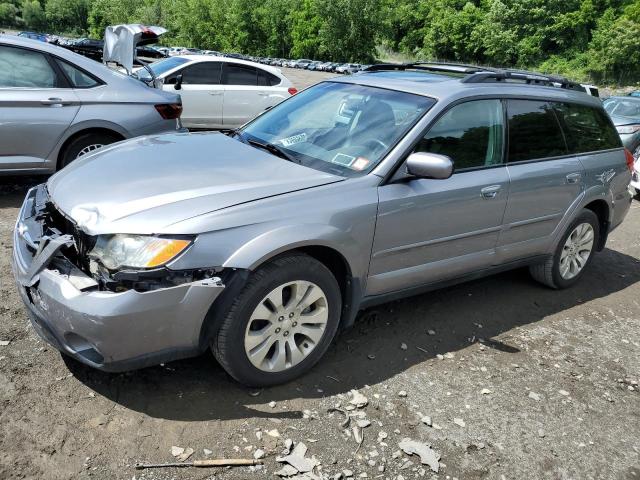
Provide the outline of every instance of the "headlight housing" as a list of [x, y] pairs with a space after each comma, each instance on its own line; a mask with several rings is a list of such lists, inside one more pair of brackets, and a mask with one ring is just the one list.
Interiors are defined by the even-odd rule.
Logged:
[[619, 134], [633, 134], [639, 131], [640, 131], [640, 125], [619, 125], [621, 126], [616, 126], [616, 130], [617, 130]]
[[164, 265], [182, 253], [193, 243], [193, 239], [187, 238], [167, 238], [143, 235], [113, 234], [115, 235], [103, 235], [99, 236], [94, 247], [89, 253], [89, 258], [96, 259], [109, 270], [114, 270], [124, 267], [143, 269], [155, 268]]

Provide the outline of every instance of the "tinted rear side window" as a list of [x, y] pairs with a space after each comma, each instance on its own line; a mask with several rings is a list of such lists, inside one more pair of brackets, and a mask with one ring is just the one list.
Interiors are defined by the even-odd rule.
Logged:
[[556, 103], [554, 107], [564, 130], [569, 152], [577, 154], [621, 147], [621, 142], [617, 132], [603, 110], [598, 108], [582, 105], [563, 103]]
[[220, 83], [220, 77], [222, 68], [222, 64], [219, 62], [202, 62], [186, 67], [182, 72], [184, 84], [205, 85], [216, 85]]
[[509, 152], [508, 161], [513, 162], [540, 159], [557, 156], [566, 155], [567, 151], [565, 140], [552, 105], [547, 102], [524, 100], [508, 100], [508, 106]]
[[278, 77], [270, 73], [263, 70], [258, 69], [258, 86], [273, 86], [277, 85], [282, 82]]
[[224, 68], [223, 79], [223, 84], [230, 85], [247, 85], [256, 86], [257, 84], [257, 70], [253, 67], [237, 64], [227, 63]]

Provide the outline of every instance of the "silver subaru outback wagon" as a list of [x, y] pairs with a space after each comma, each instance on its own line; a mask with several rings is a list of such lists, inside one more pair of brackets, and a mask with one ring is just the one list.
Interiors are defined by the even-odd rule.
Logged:
[[146, 136], [102, 149], [75, 162], [27, 194], [14, 234], [13, 266], [18, 287], [37, 333], [61, 351], [99, 370], [122, 371], [195, 355], [210, 349], [229, 374], [242, 383], [257, 386], [287, 382], [307, 370], [321, 358], [339, 329], [351, 326], [358, 311], [374, 304], [527, 264], [534, 279], [556, 290], [571, 286], [583, 276], [596, 251], [603, 250], [608, 234], [622, 222], [632, 201], [629, 187], [632, 160], [599, 102], [568, 80], [519, 72], [437, 64], [377, 65], [358, 75], [322, 82], [283, 102], [235, 132]]

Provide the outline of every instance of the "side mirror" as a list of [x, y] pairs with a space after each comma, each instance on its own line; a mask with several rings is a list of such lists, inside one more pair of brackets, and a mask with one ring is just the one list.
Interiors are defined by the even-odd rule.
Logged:
[[416, 152], [409, 155], [406, 161], [406, 165], [407, 173], [413, 176], [421, 178], [438, 179], [447, 179], [452, 176], [454, 168], [453, 161], [448, 156], [424, 152]]
[[182, 87], [183, 76], [184, 75], [180, 74], [175, 77], [175, 81], [174, 88], [176, 90], [180, 90]]

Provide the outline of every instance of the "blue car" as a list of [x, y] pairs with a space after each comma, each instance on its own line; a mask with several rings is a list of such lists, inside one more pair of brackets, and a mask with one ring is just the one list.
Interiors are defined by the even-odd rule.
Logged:
[[34, 32], [23, 31], [18, 34], [18, 36], [35, 40], [47, 43], [49, 42], [49, 37], [45, 34], [38, 33]]

